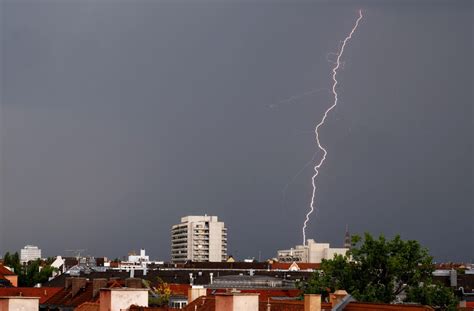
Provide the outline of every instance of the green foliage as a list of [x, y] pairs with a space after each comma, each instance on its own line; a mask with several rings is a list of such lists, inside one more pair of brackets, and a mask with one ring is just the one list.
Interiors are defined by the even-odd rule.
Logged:
[[302, 286], [305, 293], [318, 293], [325, 297], [331, 292], [340, 289], [346, 290], [359, 301], [391, 303], [395, 301], [397, 296], [403, 292], [411, 292], [406, 301], [431, 304], [435, 302], [440, 305], [450, 305], [454, 295], [450, 289], [441, 290], [432, 290], [436, 287], [422, 287], [423, 291], [414, 291], [420, 288], [420, 284], [430, 284], [433, 270], [432, 258], [426, 249], [422, 247], [417, 241], [404, 241], [398, 236], [391, 240], [387, 240], [384, 236], [374, 239], [370, 234], [366, 233], [363, 240], [355, 235], [352, 240], [352, 248], [346, 256], [337, 255], [331, 260], [323, 260], [321, 267], [321, 272], [317, 272], [307, 283]]
[[433, 307], [437, 310], [449, 311], [453, 311], [457, 309], [458, 301], [452, 290], [442, 285], [434, 284], [430, 282], [430, 283], [421, 284], [420, 286], [416, 286], [410, 287], [407, 291], [407, 301], [415, 301], [425, 305], [429, 305]]
[[8, 252], [6, 252], [4, 256], [4, 262], [3, 264], [8, 267], [13, 268], [14, 272], [14, 273], [18, 274], [21, 273], [21, 269], [20, 258], [18, 252], [13, 253], [15, 254], [11, 254]]
[[[157, 297], [149, 297], [149, 303], [150, 305], [159, 306], [164, 306], [168, 305], [170, 299], [171, 293], [171, 291], [170, 286], [159, 277], [157, 277], [157, 279], [158, 283], [156, 288], [154, 287], [151, 289], [156, 296]], [[150, 283], [147, 281], [146, 285], [150, 288]]]
[[336, 255], [333, 260], [323, 260], [321, 267], [321, 272], [316, 272], [308, 282], [304, 286], [305, 293], [321, 294], [323, 299], [328, 298], [330, 293], [338, 289], [354, 288], [348, 284], [353, 284], [355, 281], [351, 265], [346, 256]]
[[14, 253], [13, 255], [7, 252], [4, 257], [4, 265], [14, 268], [14, 273], [18, 275], [18, 280], [19, 286], [31, 287], [39, 283], [47, 282], [52, 275], [56, 270], [56, 269], [47, 264], [43, 263], [40, 259], [34, 260], [36, 261], [31, 261], [23, 265], [21, 264], [18, 252]]
[[56, 270], [56, 269], [48, 265], [42, 266], [42, 262], [39, 258], [38, 260], [31, 261], [24, 267], [23, 272], [19, 277], [19, 282], [21, 286], [25, 286], [30, 287], [35, 285], [39, 283], [44, 283], [48, 281], [48, 280]]

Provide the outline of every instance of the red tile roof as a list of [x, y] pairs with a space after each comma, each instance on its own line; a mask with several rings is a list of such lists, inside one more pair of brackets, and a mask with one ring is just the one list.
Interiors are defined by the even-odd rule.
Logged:
[[271, 264], [271, 269], [274, 270], [287, 270], [294, 264], [298, 265], [299, 270], [317, 270], [321, 268], [321, 264], [317, 263], [289, 263], [275, 262]]
[[180, 295], [187, 296], [188, 294], [188, 289], [192, 287], [188, 284], [175, 284], [171, 283], [173, 284], [169, 284], [169, 287], [172, 295]]
[[19, 287], [10, 287], [8, 288], [0, 288], [0, 296], [14, 296], [35, 297], [40, 297], [39, 303], [42, 304], [62, 290], [62, 288], [41, 288]]
[[0, 275], [16, 275], [16, 274], [7, 268], [2, 264], [0, 264]]
[[[368, 311], [366, 310], [380, 311], [434, 311], [431, 307], [419, 305], [400, 305], [388, 304], [368, 303], [352, 302], [343, 309], [346, 311]], [[271, 311], [304, 311], [304, 301], [300, 300], [296, 301], [279, 301], [273, 300], [265, 301], [259, 298], [259, 311], [267, 311], [267, 304], [270, 303]], [[203, 296], [192, 302], [183, 309], [186, 311], [215, 311], [215, 296], [209, 296], [205, 297]], [[322, 310], [331, 310], [332, 308], [331, 304], [327, 303], [321, 303]]]
[[203, 296], [196, 299], [186, 306], [185, 306], [183, 310], [188, 311], [197, 311], [195, 310], [202, 311], [215, 311], [215, 297], [213, 296]]
[[80, 290], [73, 298], [71, 289], [63, 289], [56, 294], [45, 302], [48, 306], [59, 306], [76, 307], [86, 302], [96, 302], [98, 298], [93, 298], [93, 288], [92, 283], [88, 282], [84, 288]]
[[[93, 295], [93, 284], [91, 281], [87, 281], [83, 287], [72, 297], [72, 288], [63, 288], [53, 296], [45, 302], [46, 305], [51, 306], [56, 306], [77, 307], [87, 302], [91, 302], [93, 303], [98, 302], [99, 298], [98, 294], [95, 298]], [[106, 287], [109, 288], [114, 288], [123, 287], [123, 282], [120, 280], [109, 280]]]
[[100, 304], [95, 302], [85, 302], [73, 310], [76, 311], [99, 311], [100, 309]]

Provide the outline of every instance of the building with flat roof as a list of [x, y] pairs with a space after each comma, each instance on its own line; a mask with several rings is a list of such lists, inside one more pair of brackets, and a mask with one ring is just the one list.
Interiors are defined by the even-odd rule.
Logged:
[[41, 249], [38, 248], [38, 246], [31, 245], [27, 245], [22, 249], [20, 251], [20, 261], [23, 263], [36, 260], [41, 258]]
[[308, 239], [306, 245], [297, 245], [293, 248], [286, 250], [279, 250], [277, 253], [277, 257], [279, 262], [285, 262], [308, 263], [321, 263], [323, 259], [333, 259], [335, 255], [345, 255], [349, 248], [331, 248], [329, 243], [317, 243], [312, 239]]
[[189, 261], [198, 262], [221, 262], [227, 260], [227, 229], [223, 222], [218, 221], [218, 216], [189, 216], [181, 218], [181, 223], [172, 226], [171, 233], [172, 237], [171, 246], [171, 259], [173, 263], [177, 263]]

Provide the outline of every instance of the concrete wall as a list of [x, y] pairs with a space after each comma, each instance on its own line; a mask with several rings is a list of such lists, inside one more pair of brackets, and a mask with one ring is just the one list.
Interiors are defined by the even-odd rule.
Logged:
[[119, 311], [124, 309], [128, 309], [132, 305], [148, 307], [148, 291], [144, 289], [114, 288], [116, 289], [101, 289], [100, 294], [100, 311]]
[[188, 289], [188, 303], [190, 303], [196, 299], [201, 296], [206, 296], [207, 294], [207, 289], [202, 286], [194, 286]]
[[258, 311], [259, 309], [259, 305], [258, 294], [248, 294], [244, 295], [240, 294], [238, 295], [234, 295], [233, 310], [234, 311]]
[[259, 311], [259, 299], [257, 293], [234, 293], [232, 294], [228, 294], [216, 295], [216, 306], [215, 310], [224, 311]]
[[222, 252], [222, 237], [224, 224], [221, 222], [210, 222], [209, 225], [209, 261], [212, 262], [221, 262], [223, 253]]
[[325, 249], [324, 259], [333, 259], [335, 254], [340, 255], [346, 255], [346, 252], [350, 249], [346, 248], [327, 248], [329, 249]]
[[321, 311], [321, 295], [317, 294], [305, 294], [304, 297], [304, 311]]
[[330, 244], [326, 243], [317, 243], [313, 240], [308, 240], [309, 256], [309, 262], [314, 263], [320, 263], [325, 257], [324, 258], [325, 249], [329, 249], [330, 248]]
[[25, 297], [0, 297], [0, 311], [39, 311], [39, 298]]

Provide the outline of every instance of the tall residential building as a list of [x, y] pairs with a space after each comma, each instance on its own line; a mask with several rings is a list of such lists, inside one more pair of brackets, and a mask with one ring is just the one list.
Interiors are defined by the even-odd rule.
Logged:
[[227, 260], [227, 229], [224, 225], [224, 222], [219, 222], [217, 216], [206, 216], [189, 216], [181, 218], [181, 223], [173, 226], [171, 230], [172, 237], [171, 254], [171, 258], [174, 263], [184, 262], [190, 260], [196, 262], [219, 262]]
[[277, 255], [278, 257], [278, 261], [282, 262], [321, 263], [323, 259], [333, 259], [335, 254], [341, 255], [345, 255], [349, 248], [331, 248], [329, 243], [317, 243], [312, 239], [308, 239], [306, 245], [296, 245], [296, 247], [288, 250], [279, 250]]
[[36, 246], [31, 245], [27, 245], [22, 249], [20, 251], [20, 260], [22, 263], [26, 263], [26, 262], [35, 260], [41, 258], [41, 249], [40, 249]]

